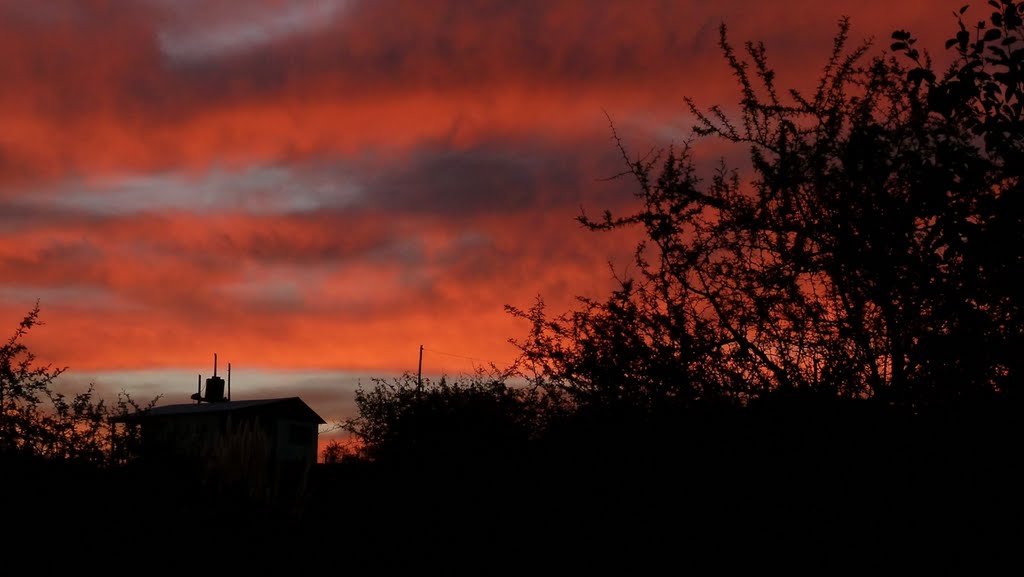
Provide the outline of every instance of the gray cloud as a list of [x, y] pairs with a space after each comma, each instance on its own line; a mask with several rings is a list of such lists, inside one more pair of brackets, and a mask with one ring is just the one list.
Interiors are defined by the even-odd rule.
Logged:
[[419, 148], [400, 164], [389, 166], [365, 177], [362, 201], [368, 208], [387, 208], [398, 212], [421, 213], [461, 217], [477, 214], [496, 214], [541, 209], [578, 203], [582, 185], [588, 184], [581, 168], [581, 157], [589, 152], [589, 147], [583, 144], [573, 149], [557, 148], [539, 139], [527, 142], [513, 140], [485, 142], [467, 149], [454, 149], [443, 145], [433, 144]]

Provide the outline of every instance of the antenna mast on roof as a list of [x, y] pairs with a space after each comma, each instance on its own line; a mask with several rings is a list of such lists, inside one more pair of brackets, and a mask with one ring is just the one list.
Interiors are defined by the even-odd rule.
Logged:
[[[201, 385], [202, 381], [201, 373], [199, 376], [199, 390], [190, 397], [200, 403], [204, 401], [211, 403], [230, 400], [230, 391], [227, 399], [224, 395], [225, 380], [217, 375], [217, 354], [214, 352], [214, 375], [206, 380], [206, 395], [203, 397]], [[229, 378], [230, 376], [230, 363], [229, 365]]]

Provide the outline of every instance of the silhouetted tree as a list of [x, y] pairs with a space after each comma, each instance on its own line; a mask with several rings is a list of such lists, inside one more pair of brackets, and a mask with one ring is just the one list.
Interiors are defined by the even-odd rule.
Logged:
[[[951, 217], [943, 223], [948, 237], [958, 239], [950, 258], [957, 263], [955, 282], [962, 298], [970, 310], [961, 321], [961, 341], [952, 343], [957, 349], [950, 364], [963, 363], [962, 370], [974, 367], [987, 374], [989, 383], [1003, 396], [1019, 397], [1022, 366], [1019, 352], [1024, 344], [1024, 330], [1019, 283], [1024, 267], [1024, 196], [1021, 179], [1024, 168], [1022, 108], [1022, 83], [1024, 79], [1024, 26], [1022, 20], [1024, 5], [1010, 0], [991, 0], [986, 3], [995, 10], [969, 28], [964, 21], [970, 6], [964, 6], [957, 12], [958, 32], [944, 44], [956, 57], [940, 79], [936, 76], [914, 46], [915, 40], [906, 30], [893, 33], [893, 51], [901, 52], [917, 66], [908, 72], [908, 78], [925, 86], [930, 114], [934, 121], [963, 131], [963, 138], [979, 148], [984, 162], [966, 169], [955, 164], [969, 159], [946, 158], [949, 168], [961, 182], [976, 174], [973, 191], [966, 185], [956, 198]], [[936, 357], [947, 351], [937, 350]]]
[[343, 422], [340, 426], [358, 440], [361, 457], [382, 463], [439, 467], [471, 467], [487, 462], [495, 462], [517, 455], [538, 430], [543, 405], [536, 397], [536, 389], [511, 387], [500, 377], [477, 375], [453, 380], [443, 377], [439, 381], [420, 380], [414, 375], [406, 374], [394, 379], [374, 379], [371, 388], [359, 387], [356, 392], [357, 416]]
[[137, 429], [115, 427], [110, 417], [152, 407], [157, 398], [142, 406], [122, 390], [112, 406], [96, 395], [94, 385], [70, 396], [55, 389], [55, 381], [66, 369], [36, 363], [36, 357], [23, 340], [28, 331], [41, 324], [37, 302], [19, 324], [14, 333], [0, 349], [0, 455], [73, 462], [84, 465], [101, 466], [124, 463], [136, 454], [140, 441]]
[[14, 333], [0, 349], [0, 450], [8, 454], [17, 453], [34, 455], [46, 452], [50, 443], [44, 442], [43, 416], [40, 411], [40, 404], [50, 393], [53, 382], [65, 369], [47, 365], [37, 366], [35, 356], [23, 342], [24, 336], [34, 327], [40, 324], [38, 302], [21, 321]]
[[[637, 189], [638, 209], [627, 215], [579, 216], [580, 223], [594, 231], [640, 226], [647, 237], [635, 250], [636, 278], [625, 278], [607, 301], [582, 300], [583, 307], [551, 318], [541, 303], [526, 311], [509, 306], [511, 313], [532, 323], [528, 338], [514, 341], [533, 380], [583, 406], [610, 401], [636, 408], [717, 398], [744, 402], [775, 392], [806, 391], [831, 397], [878, 400], [910, 407], [1010, 396], [1021, 376], [1021, 299], [1013, 281], [1022, 269], [1020, 166], [1021, 7], [1008, 0], [998, 1], [988, 29], [981, 23], [973, 43], [963, 26], [954, 41], [960, 60], [940, 79], [909, 33], [896, 31], [891, 52], [869, 57], [870, 41], [850, 47], [848, 19], [843, 19], [813, 93], [780, 89], [763, 44], [748, 42], [741, 57], [721, 26], [719, 45], [739, 85], [740, 107], [736, 118], [717, 105], [704, 111], [687, 98], [697, 140], [632, 161], [612, 128]], [[722, 162], [707, 180], [700, 177], [690, 146], [709, 135], [749, 147], [750, 179]]]

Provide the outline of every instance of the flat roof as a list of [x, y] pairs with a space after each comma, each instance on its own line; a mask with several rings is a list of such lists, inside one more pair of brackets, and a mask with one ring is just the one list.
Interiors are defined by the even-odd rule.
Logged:
[[272, 407], [276, 405], [286, 406], [299, 411], [299, 415], [319, 424], [326, 424], [325, 420], [308, 406], [300, 397], [285, 397], [278, 398], [177, 404], [153, 407], [147, 410], [113, 418], [114, 422], [127, 422], [169, 417], [204, 414], [230, 413], [242, 411], [256, 410]]

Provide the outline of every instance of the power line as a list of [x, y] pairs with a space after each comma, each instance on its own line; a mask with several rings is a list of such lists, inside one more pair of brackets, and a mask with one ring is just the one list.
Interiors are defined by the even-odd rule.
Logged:
[[429, 352], [442, 355], [469, 360], [475, 361], [484, 362], [496, 365], [497, 363], [492, 360], [451, 353], [430, 349], [422, 348], [423, 351]]

